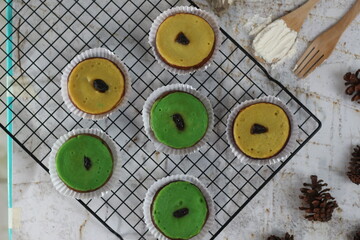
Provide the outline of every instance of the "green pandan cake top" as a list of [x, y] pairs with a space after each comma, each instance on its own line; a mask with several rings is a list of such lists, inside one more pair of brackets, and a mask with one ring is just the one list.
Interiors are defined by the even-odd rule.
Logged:
[[193, 237], [200, 233], [208, 217], [208, 208], [205, 197], [198, 187], [188, 182], [181, 181], [177, 181], [168, 184], [161, 189], [159, 191], [155, 197], [152, 206], [152, 215], [153, 221], [158, 230], [164, 234], [167, 237], [171, 239], [188, 239]]
[[113, 168], [113, 158], [110, 150], [106, 144], [98, 136], [90, 135], [80, 134], [66, 141], [59, 149], [56, 156], [56, 169], [61, 180], [70, 188], [79, 192], [87, 192], [96, 190], [105, 184], [111, 176]]
[[151, 128], [157, 140], [162, 143], [170, 147], [179, 149], [193, 146], [202, 139], [206, 132], [208, 127], [208, 114], [206, 108], [200, 100], [191, 94], [183, 92], [173, 92], [157, 100], [152, 107], [151, 111], [150, 120]]

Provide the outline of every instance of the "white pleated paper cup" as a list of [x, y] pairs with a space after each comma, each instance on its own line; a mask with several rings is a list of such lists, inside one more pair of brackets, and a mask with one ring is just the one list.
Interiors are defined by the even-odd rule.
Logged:
[[[299, 130], [297, 123], [293, 115], [289, 109], [280, 99], [273, 96], [267, 96], [252, 100], [248, 100], [236, 106], [231, 112], [227, 120], [226, 136], [231, 149], [234, 154], [242, 163], [246, 164], [263, 165], [267, 165], [274, 164], [286, 159], [295, 148], [296, 144], [296, 140], [298, 136]], [[257, 159], [251, 158], [244, 154], [239, 148], [236, 144], [233, 137], [233, 125], [236, 118], [239, 112], [243, 109], [251, 105], [258, 103], [265, 103], [263, 102], [275, 104], [284, 110], [289, 120], [290, 124], [290, 132], [288, 140], [286, 144], [281, 151], [274, 156], [270, 158], [266, 159]]]
[[158, 230], [154, 224], [152, 219], [151, 208], [154, 198], [158, 192], [162, 188], [170, 183], [180, 181], [188, 182], [198, 187], [204, 196], [207, 203], [208, 211], [208, 216], [206, 221], [200, 233], [188, 240], [202, 240], [206, 234], [210, 231], [214, 223], [215, 219], [215, 212], [213, 199], [210, 194], [207, 188], [196, 178], [190, 175], [173, 175], [171, 176], [165, 177], [156, 181], [148, 190], [146, 194], [143, 206], [144, 215], [144, 219], [145, 223], [151, 234], [159, 240], [171, 240], [165, 236]]
[[[150, 29], [149, 36], [149, 43], [151, 47], [156, 60], [161, 66], [172, 73], [182, 75], [189, 74], [196, 71], [205, 71], [211, 64], [216, 57], [219, 51], [221, 43], [221, 38], [220, 29], [216, 17], [212, 14], [203, 10], [194, 7], [186, 6], [179, 6], [167, 10], [160, 14], [154, 21]], [[161, 56], [156, 49], [156, 37], [157, 31], [162, 22], [167, 18], [174, 15], [180, 13], [188, 13], [196, 15], [202, 18], [207, 21], [212, 28], [214, 32], [215, 38], [215, 43], [214, 48], [212, 54], [208, 60], [202, 65], [200, 67], [187, 69], [182, 69], [170, 66], [169, 64], [162, 60]]]
[[[62, 136], [56, 141], [52, 147], [51, 152], [49, 158], [49, 165], [50, 177], [53, 184], [56, 190], [63, 195], [74, 198], [86, 200], [87, 199], [101, 197], [108, 193], [111, 190], [117, 187], [121, 172], [121, 164], [119, 156], [119, 150], [117, 146], [109, 136], [105, 133], [99, 130], [95, 129], [76, 129], [69, 132]], [[84, 134], [93, 135], [103, 140], [106, 144], [110, 150], [112, 155], [113, 161], [113, 170], [111, 175], [107, 182], [102, 186], [94, 191], [86, 192], [78, 192], [73, 190], [66, 185], [60, 178], [57, 171], [56, 166], [56, 157], [57, 153], [60, 148], [66, 141], [75, 136]]]
[[[85, 119], [100, 120], [105, 118], [109, 116], [116, 111], [128, 101], [131, 90], [131, 81], [128, 70], [126, 66], [114, 53], [107, 49], [103, 48], [93, 48], [85, 51], [75, 57], [65, 68], [62, 75], [60, 85], [61, 83], [61, 94], [65, 104], [70, 111], [74, 114], [80, 117]], [[124, 77], [125, 91], [120, 101], [114, 108], [107, 112], [99, 114], [91, 114], [83, 111], [76, 106], [71, 100], [69, 96], [68, 89], [68, 78], [72, 70], [81, 62], [85, 60], [91, 58], [102, 58], [107, 59], [115, 64], [119, 68], [122, 73]]]
[[[196, 152], [197, 151], [204, 146], [209, 139], [213, 129], [214, 123], [214, 115], [212, 107], [209, 99], [193, 88], [192, 86], [184, 84], [173, 84], [165, 86], [159, 88], [152, 93], [150, 95], [145, 102], [143, 107], [142, 114], [144, 126], [145, 131], [149, 138], [153, 143], [157, 151], [160, 152], [172, 155], [184, 155]], [[208, 114], [208, 126], [206, 132], [202, 138], [194, 145], [190, 147], [177, 149], [166, 145], [157, 140], [153, 131], [152, 130], [150, 125], [151, 111], [153, 104], [160, 98], [168, 93], [172, 93], [173, 92], [183, 92], [188, 93], [194, 96], [202, 102], [206, 109]]]

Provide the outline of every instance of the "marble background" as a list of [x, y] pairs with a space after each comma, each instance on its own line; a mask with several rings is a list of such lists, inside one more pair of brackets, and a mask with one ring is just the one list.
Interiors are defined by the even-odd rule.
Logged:
[[[337, 21], [351, 6], [354, 0], [322, 0], [312, 11], [299, 35], [298, 52], [296, 56], [270, 70], [271, 74], [285, 85], [320, 118], [323, 124], [322, 129], [259, 194], [247, 206], [222, 233], [217, 239], [239, 240], [264, 239], [272, 234], [282, 235], [287, 231], [294, 234], [297, 240], [315, 239], [350, 240], [355, 230], [360, 228], [360, 187], [351, 183], [345, 175], [352, 149], [356, 144], [360, 144], [359, 105], [350, 101], [350, 97], [345, 95], [342, 77], [347, 71], [354, 71], [360, 68], [360, 17], [358, 17], [345, 33], [333, 54], [325, 63], [306, 79], [299, 80], [292, 74], [291, 70], [301, 53], [315, 36]], [[117, 239], [75, 201], [62, 197], [53, 189], [48, 176], [38, 165], [19, 148], [15, 145], [16, 157], [14, 161], [14, 206], [15, 210], [14, 229], [14, 239]], [[299, 6], [304, 0], [277, 0], [273, 1], [255, 0], [242, 0], [236, 2], [229, 10], [220, 16], [221, 25], [244, 47], [249, 47], [252, 38], [248, 33], [257, 24], [269, 20], [269, 14], [274, 19]], [[311, 174], [316, 174], [330, 185], [332, 195], [337, 199], [340, 208], [335, 211], [333, 220], [327, 223], [314, 223], [303, 220], [303, 213], [297, 209], [301, 204], [299, 197], [301, 184], [308, 181]], [[197, 1], [201, 7], [207, 8], [202, 1]]]
[[[6, 136], [2, 131], [0, 134], [0, 239], [6, 239], [8, 233], [7, 228], [8, 221], [7, 220], [7, 174], [6, 143]], [[5, 114], [0, 116], [0, 121], [1, 123], [5, 122], [5, 117], [4, 119]]]
[[[7, 219], [7, 176], [6, 149], [6, 136], [3, 131], [0, 131], [0, 239], [6, 239], [8, 234], [7, 227], [8, 222]], [[0, 121], [1, 123], [5, 123], [6, 118], [5, 114], [0, 114]], [[0, 1], [0, 9], [4, 9], [4, 1]], [[3, 51], [0, 51], [0, 59], [4, 59], [4, 55]], [[5, 95], [1, 96], [1, 101], [5, 101]], [[4, 50], [6, 46], [1, 46], [2, 50]], [[5, 81], [5, 79], [1, 79], [1, 81]], [[0, 90], [1, 91], [3, 91], [3, 89]], [[0, 109], [2, 109], [1, 105]]]

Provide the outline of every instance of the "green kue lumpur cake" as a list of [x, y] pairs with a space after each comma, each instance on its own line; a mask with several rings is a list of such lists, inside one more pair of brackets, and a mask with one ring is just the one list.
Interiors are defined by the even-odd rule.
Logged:
[[163, 144], [176, 149], [187, 148], [193, 146], [203, 138], [207, 130], [209, 121], [208, 117], [208, 113], [203, 103], [197, 97], [185, 92], [172, 92], [156, 100], [151, 109], [150, 118], [150, 125], [156, 139]]
[[77, 192], [88, 192], [93, 191], [103, 186], [109, 179], [112, 174], [113, 166], [113, 157], [111, 151], [105, 142], [97, 136], [88, 134], [79, 134], [67, 140], [59, 149], [56, 155], [56, 168], [59, 178], [63, 181], [65, 185]]
[[199, 188], [191, 183], [183, 181], [176, 181], [168, 184], [159, 190], [154, 198], [151, 208], [151, 213], [153, 222], [156, 228], [167, 238], [179, 240], [192, 238], [200, 233], [208, 217], [208, 206], [205, 197]]

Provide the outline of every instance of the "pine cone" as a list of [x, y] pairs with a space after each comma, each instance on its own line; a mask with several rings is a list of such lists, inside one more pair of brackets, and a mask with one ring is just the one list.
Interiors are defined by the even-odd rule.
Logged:
[[354, 152], [352, 153], [352, 157], [350, 161], [349, 172], [347, 172], [347, 175], [352, 182], [358, 185], [360, 184], [360, 146], [358, 145], [355, 149], [354, 147]]
[[330, 188], [321, 189], [328, 184], [324, 183], [323, 184], [323, 180], [318, 180], [318, 177], [314, 175], [311, 176], [311, 184], [304, 183], [303, 186], [311, 188], [301, 188], [300, 191], [304, 194], [301, 196], [299, 196], [305, 204], [309, 205], [309, 207], [300, 207], [299, 210], [303, 210], [308, 214], [304, 217], [310, 221], [317, 221], [326, 222], [330, 220], [332, 216], [334, 209], [338, 207], [337, 203], [334, 199], [329, 192]]
[[354, 237], [354, 240], [360, 240], [360, 231], [356, 233]]
[[279, 237], [273, 235], [268, 238], [267, 240], [294, 240], [294, 236], [289, 234], [290, 233], [286, 233], [284, 238], [282, 239]]
[[[350, 72], [346, 73], [343, 78], [346, 82], [345, 85], [348, 86], [345, 93], [349, 95], [354, 95], [351, 100], [360, 103], [360, 69], [354, 74], [353, 74]], [[347, 85], [351, 85], [349, 86]]]

